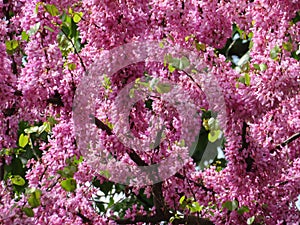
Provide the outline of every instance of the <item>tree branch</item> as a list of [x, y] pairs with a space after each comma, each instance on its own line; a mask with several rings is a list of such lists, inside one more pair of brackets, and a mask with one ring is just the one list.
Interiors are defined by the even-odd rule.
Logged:
[[299, 138], [300, 138], [300, 132], [298, 132], [291, 136], [283, 142], [280, 144], [276, 145], [275, 149], [279, 150], [284, 147], [286, 146], [293, 141]]
[[243, 124], [242, 131], [242, 135], [241, 133], [242, 137], [242, 145], [240, 149], [239, 148], [239, 152], [240, 152], [247, 148], [249, 144], [246, 139], [247, 133], [248, 124], [244, 121]]
[[[156, 224], [162, 221], [169, 221], [172, 216], [175, 216], [169, 212], [165, 203], [163, 194], [162, 189], [162, 181], [157, 183], [153, 184], [152, 189], [153, 199], [154, 205], [156, 209], [156, 214], [153, 216], [143, 216], [137, 215], [134, 220], [130, 219], [124, 219], [114, 220], [119, 224], [129, 224], [141, 222], [152, 223]], [[193, 216], [187, 216], [180, 219], [176, 219], [172, 222], [175, 224], [179, 224], [184, 223], [192, 225], [196, 224], [203, 225], [214, 225], [211, 221]], [[131, 148], [128, 153], [131, 159], [139, 166], [148, 166], [148, 164], [142, 160], [138, 154]], [[94, 116], [89, 116], [94, 120], [96, 127], [104, 131], [109, 135], [113, 134], [112, 130], [105, 124], [100, 120]]]
[[70, 38], [65, 32], [62, 28], [61, 30], [62, 32], [68, 40], [72, 45], [74, 49], [75, 54], [76, 54], [79, 59], [82, 66], [85, 72], [86, 71], [87, 71], [84, 63], [80, 55], [75, 46], [73, 42]]

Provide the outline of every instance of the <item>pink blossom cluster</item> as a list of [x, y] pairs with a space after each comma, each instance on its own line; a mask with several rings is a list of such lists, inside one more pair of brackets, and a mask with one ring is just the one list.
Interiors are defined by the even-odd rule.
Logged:
[[[181, 219], [204, 218], [215, 224], [244, 224], [253, 217], [256, 224], [299, 224], [300, 213], [295, 203], [300, 193], [300, 61], [291, 55], [300, 53], [300, 22], [292, 22], [300, 9], [300, 2], [295, 0], [258, 0], [184, 1], [164, 0], [138, 1], [126, 0], [112, 1], [108, 0], [60, 1], [56, 0], [38, 1], [20, 1], [2, 0], [0, 6], [0, 168], [10, 164], [11, 156], [3, 154], [4, 150], [18, 147], [18, 123], [23, 120], [33, 124], [35, 120], [45, 122], [50, 115], [59, 121], [48, 134], [49, 141], [40, 144], [41, 157], [29, 160], [26, 165], [27, 171], [25, 177], [29, 189], [41, 191], [40, 204], [33, 208], [34, 215], [30, 217], [23, 211], [24, 207], [29, 207], [29, 194], [25, 192], [16, 197], [10, 178], [0, 181], [0, 224], [34, 224], [38, 225], [55, 224], [116, 224], [121, 221], [128, 224], [144, 224], [143, 218], [160, 218], [167, 222], [176, 215]], [[216, 82], [221, 89], [227, 111], [219, 117], [225, 139], [223, 150], [227, 163], [225, 168], [220, 169], [216, 163], [201, 170], [191, 158], [172, 176], [158, 184], [148, 185], [139, 182], [135, 187], [126, 186], [138, 197], [141, 190], [149, 198], [153, 198], [153, 206], [148, 210], [137, 204], [126, 208], [124, 218], [119, 218], [113, 211], [97, 212], [93, 200], [99, 189], [91, 184], [96, 178], [103, 186], [109, 178], [126, 181], [125, 175], [131, 171], [120, 171], [119, 164], [108, 164], [109, 173], [97, 170], [83, 158], [72, 177], [76, 190], [66, 191], [60, 183], [65, 179], [60, 173], [68, 166], [69, 159], [79, 159], [81, 155], [73, 118], [73, 106], [76, 90], [83, 79], [88, 76], [89, 68], [104, 54], [116, 47], [132, 42], [144, 42], [148, 40], [157, 40], [162, 45], [175, 45], [195, 52], [215, 81], [195, 73], [191, 75], [182, 69], [174, 70], [160, 62], [139, 62], [122, 69], [104, 80], [95, 97], [95, 116], [102, 124], [94, 125], [97, 143], [107, 158], [134, 166], [142, 166], [160, 163], [175, 152], [185, 151], [192, 138], [181, 141], [184, 124], [181, 120], [179, 112], [171, 105], [152, 95], [151, 102], [138, 101], [127, 115], [130, 130], [143, 146], [149, 145], [149, 138], [155, 139], [151, 122], [157, 122], [164, 130], [159, 145], [152, 148], [135, 151], [123, 143], [114, 131], [125, 127], [113, 127], [121, 116], [114, 106], [119, 94], [127, 84], [137, 82], [138, 78], [147, 77], [168, 79], [183, 88], [196, 105], [198, 114], [213, 107], [206, 95], [209, 91], [213, 99], [215, 89], [203, 90], [201, 84], [206, 81], [212, 87]], [[234, 23], [252, 39], [246, 69], [240, 72], [234, 69], [235, 65], [218, 51], [225, 46], [227, 39], [231, 37]], [[184, 197], [204, 208], [196, 212], [179, 202]], [[238, 208], [230, 210], [223, 205], [229, 201], [238, 201]], [[240, 82], [241, 76], [250, 76], [250, 84]], [[242, 214], [237, 210], [243, 206], [246, 210]], [[190, 112], [186, 111], [185, 116], [192, 119]], [[159, 171], [163, 175], [169, 165]], [[142, 175], [133, 169], [133, 175]], [[200, 128], [204, 121], [197, 121]], [[174, 169], [179, 166], [174, 162]], [[181, 96], [183, 102], [188, 100]]]

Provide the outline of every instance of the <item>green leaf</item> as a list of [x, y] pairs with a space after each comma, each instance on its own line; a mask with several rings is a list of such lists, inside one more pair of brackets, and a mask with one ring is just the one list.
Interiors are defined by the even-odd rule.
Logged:
[[31, 27], [29, 31], [28, 30], [28, 34], [30, 37], [37, 33], [38, 29], [39, 31], [40, 26], [40, 22], [37, 23]]
[[42, 192], [39, 190], [34, 190], [30, 195], [28, 199], [28, 203], [32, 208], [36, 208], [36, 207], [40, 206], [41, 202], [40, 203], [40, 199]]
[[245, 76], [245, 84], [246, 86], [250, 86], [250, 77], [249, 73], [245, 73], [244, 78]]
[[293, 50], [293, 46], [291, 42], [287, 42], [283, 43], [282, 47], [283, 45], [283, 49], [285, 49], [287, 51], [291, 52]]
[[78, 170], [76, 166], [71, 165], [69, 166], [64, 167], [64, 169], [62, 170], [58, 170], [57, 173], [61, 175], [63, 177], [68, 178], [72, 178], [77, 171]]
[[168, 71], [169, 69], [170, 73], [174, 72], [176, 69], [177, 68], [173, 67], [170, 63], [168, 66]]
[[54, 32], [54, 31], [51, 27], [47, 26], [44, 26], [45, 29], [51, 31], [49, 32]]
[[221, 207], [228, 209], [229, 211], [233, 211], [237, 209], [238, 207], [238, 201], [236, 200], [232, 200], [234, 201], [227, 201], [221, 205], [223, 206]]
[[50, 122], [44, 122], [43, 124], [44, 130], [45, 132], [50, 133], [51, 131], [51, 126]]
[[35, 13], [38, 14], [39, 6], [43, 4], [43, 2], [38, 2], [35, 7]]
[[161, 94], [170, 92], [171, 90], [171, 85], [166, 83], [158, 83], [156, 87], [156, 91]]
[[129, 97], [132, 98], [134, 97], [135, 89], [133, 88], [131, 88], [129, 92]]
[[220, 128], [218, 120], [213, 117], [211, 117], [207, 122], [208, 130], [219, 130]]
[[206, 49], [206, 45], [198, 42], [196, 41], [195, 40], [195, 45], [197, 50], [200, 51], [205, 51]]
[[51, 116], [47, 118], [47, 120], [50, 124], [50, 126], [55, 126], [53, 125], [58, 124], [58, 121], [53, 117]]
[[250, 225], [254, 222], [255, 218], [255, 216], [253, 216], [247, 219], [247, 224]]
[[162, 40], [160, 43], [159, 41], [159, 46], [160, 48], [164, 48], [164, 44]]
[[81, 156], [77, 159], [78, 158], [74, 155], [73, 159], [73, 163], [76, 165], [78, 165], [83, 162], [83, 156]]
[[70, 192], [71, 192], [75, 191], [76, 187], [77, 184], [75, 179], [73, 178], [69, 178], [67, 179], [60, 182], [62, 183], [60, 183], [62, 188], [67, 191]]
[[76, 69], [76, 64], [72, 63], [68, 63], [68, 69], [71, 70], [71, 71]]
[[185, 42], [188, 42], [190, 38], [193, 38], [190, 36], [186, 36], [185, 38]]
[[212, 143], [214, 143], [218, 138], [221, 132], [220, 130], [211, 130], [208, 135], [208, 140]]
[[185, 199], [185, 196], [182, 196], [179, 201], [180, 204], [182, 205]]
[[47, 4], [44, 6], [46, 11], [51, 15], [53, 16], [57, 16], [59, 13], [59, 11], [55, 5], [51, 4]]
[[25, 181], [20, 175], [15, 175], [10, 178], [12, 183], [15, 185], [22, 186], [24, 186], [26, 182]]
[[245, 84], [245, 78], [246, 77], [242, 76], [238, 78], [238, 81], [241, 83]]
[[198, 202], [193, 202], [189, 208], [191, 212], [191, 213], [200, 212], [203, 208], [203, 206], [200, 206]]
[[81, 19], [83, 15], [83, 13], [81, 12], [78, 12], [74, 13], [73, 17], [73, 21], [76, 23], [78, 23]]
[[260, 70], [260, 68], [259, 64], [253, 64], [253, 67], [258, 70]]
[[244, 206], [240, 207], [237, 211], [238, 214], [243, 215], [241, 214], [246, 213], [250, 211], [248, 207], [247, 206]]
[[35, 133], [39, 131], [39, 126], [33, 126], [31, 127], [27, 128], [23, 131], [27, 134]]
[[25, 207], [23, 208], [22, 209], [28, 217], [34, 217], [34, 212], [32, 208]]
[[177, 69], [179, 69], [180, 65], [180, 59], [176, 58], [171, 58], [170, 64]]
[[28, 42], [29, 38], [29, 35], [25, 32], [27, 31], [22, 31], [21, 35], [22, 39], [23, 40]]
[[110, 178], [110, 176], [111, 176], [109, 171], [107, 170], [101, 170], [99, 174], [102, 176], [104, 176], [106, 178]]
[[177, 69], [182, 70], [186, 68], [190, 65], [190, 62], [188, 58], [184, 56], [180, 59], [179, 64], [179, 68]]
[[27, 134], [26, 136], [22, 133], [19, 138], [19, 141], [18, 142], [20, 147], [24, 148], [28, 143], [29, 139], [29, 137]]
[[175, 219], [175, 217], [173, 215], [171, 218], [170, 216], [169, 223], [171, 223], [172, 224]]
[[5, 42], [7, 52], [8, 51], [14, 51], [19, 45], [18, 41], [16, 40], [9, 40]]
[[268, 69], [266, 68], [268, 68], [266, 64], [263, 63], [262, 62], [259, 66], [260, 71], [264, 71]]
[[270, 55], [271, 59], [276, 60], [277, 60], [278, 56], [278, 53], [280, 53], [280, 48], [276, 45], [272, 50], [271, 48]]

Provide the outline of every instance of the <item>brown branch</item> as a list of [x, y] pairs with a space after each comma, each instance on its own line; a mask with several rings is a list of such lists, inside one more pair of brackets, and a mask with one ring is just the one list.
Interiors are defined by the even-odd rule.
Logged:
[[[152, 191], [154, 199], [154, 204], [156, 208], [156, 211], [157, 215], [161, 215], [165, 214], [163, 212], [165, 207], [164, 200], [162, 192], [162, 182], [161, 182], [154, 184], [152, 188]], [[130, 158], [139, 166], [148, 166], [148, 164], [144, 161], [141, 158], [133, 149], [129, 149], [129, 151], [127, 152]], [[106, 132], [108, 136], [113, 134], [112, 129], [111, 129], [105, 124], [100, 120], [94, 116], [89, 116], [94, 120], [96, 127]]]
[[[124, 219], [114, 220], [119, 224], [129, 224], [141, 222], [152, 223], [156, 224], [162, 221], [169, 221], [172, 216], [175, 216], [170, 213], [164, 201], [164, 198], [162, 190], [162, 181], [157, 183], [153, 184], [152, 189], [153, 199], [154, 205], [156, 209], [156, 214], [153, 216], [143, 216], [137, 215], [133, 221], [130, 219]], [[172, 222], [175, 224], [179, 224], [184, 223], [194, 225], [194, 224], [205, 225], [214, 225], [211, 221], [193, 216], [187, 216], [181, 219], [176, 219]], [[90, 116], [97, 127], [98, 128], [104, 131], [109, 135], [113, 134], [112, 130], [105, 124], [100, 120], [94, 116]], [[139, 166], [148, 166], [148, 164], [142, 160], [138, 154], [132, 149], [128, 153], [131, 159]]]
[[242, 132], [241, 137], [242, 135], [242, 145], [240, 149], [239, 148], [239, 152], [240, 152], [247, 148], [249, 144], [246, 139], [247, 133], [248, 124], [244, 121], [243, 123]]
[[300, 138], [300, 132], [298, 132], [291, 136], [283, 142], [280, 144], [276, 145], [275, 149], [279, 150], [284, 147], [286, 146], [293, 141], [299, 138]]
[[194, 185], [198, 187], [201, 187], [204, 191], [209, 192], [213, 193], [211, 194], [216, 194], [216, 193], [213, 189], [205, 187], [203, 183], [202, 182], [200, 183], [193, 180], [189, 179], [185, 176], [177, 172], [174, 176], [180, 179], [186, 179], [191, 182], [193, 182]]
[[74, 49], [75, 54], [76, 54], [79, 59], [82, 66], [85, 72], [86, 71], [87, 71], [84, 63], [80, 55], [79, 54], [79, 53], [76, 48], [73, 42], [70, 38], [65, 32], [62, 28], [61, 30], [62, 32], [68, 40], [72, 45]]
[[98, 128], [106, 132], [108, 134], [106, 135], [111, 135], [113, 134], [111, 129], [105, 124], [100, 120], [94, 116], [90, 115], [90, 117], [93, 121], [94, 119], [95, 124], [97, 127]]
[[191, 75], [184, 70], [181, 70], [183, 73], [191, 79], [193, 83], [195, 83], [196, 86], [201, 90], [202, 90], [201, 86], [199, 85]]

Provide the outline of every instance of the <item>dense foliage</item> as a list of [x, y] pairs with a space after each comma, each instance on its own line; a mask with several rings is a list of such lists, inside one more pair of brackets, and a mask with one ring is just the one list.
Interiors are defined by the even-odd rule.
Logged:
[[[300, 189], [300, 1], [296, 0], [212, 0], [208, 1], [178, 0], [143, 1], [139, 0], [68, 0], [24, 1], [0, 0], [0, 53], [0, 225], [31, 224], [193, 224], [299, 224], [300, 212], [296, 205]], [[147, 142], [154, 118], [161, 117], [163, 128], [157, 136], [161, 141], [155, 148], [145, 151], [137, 152], [122, 143], [115, 134], [113, 120], [118, 117], [112, 107], [119, 91], [131, 82], [149, 87], [149, 83], [141, 83], [140, 79], [148, 76], [163, 77], [183, 87], [196, 104], [201, 120], [198, 124], [200, 132], [196, 148], [189, 160], [180, 170], [166, 180], [145, 186], [141, 184], [129, 185], [112, 182], [112, 172], [106, 170], [100, 171], [91, 166], [79, 150], [73, 120], [73, 102], [76, 91], [81, 81], [88, 73], [89, 69], [106, 51], [130, 42], [143, 42], [150, 40], [159, 41], [161, 49], [166, 45], [175, 45], [194, 52], [218, 81], [226, 106], [226, 117], [219, 118], [219, 123], [227, 125], [219, 128], [217, 119], [209, 105], [196, 74], [185, 72], [186, 58], [168, 58], [164, 64], [155, 62], [140, 62], [122, 69], [113, 75], [105, 76], [97, 100], [94, 118], [103, 151], [111, 153], [115, 158], [130, 165], [145, 166], [159, 162], [177, 149], [185, 149], [185, 140], [180, 140], [181, 124], [178, 113], [169, 105], [158, 98], [149, 97], [133, 105], [128, 121], [132, 132], [142, 142]], [[201, 160], [207, 145], [216, 142], [219, 153], [205, 163]], [[168, 92], [168, 87], [156, 86], [157, 92]]]

